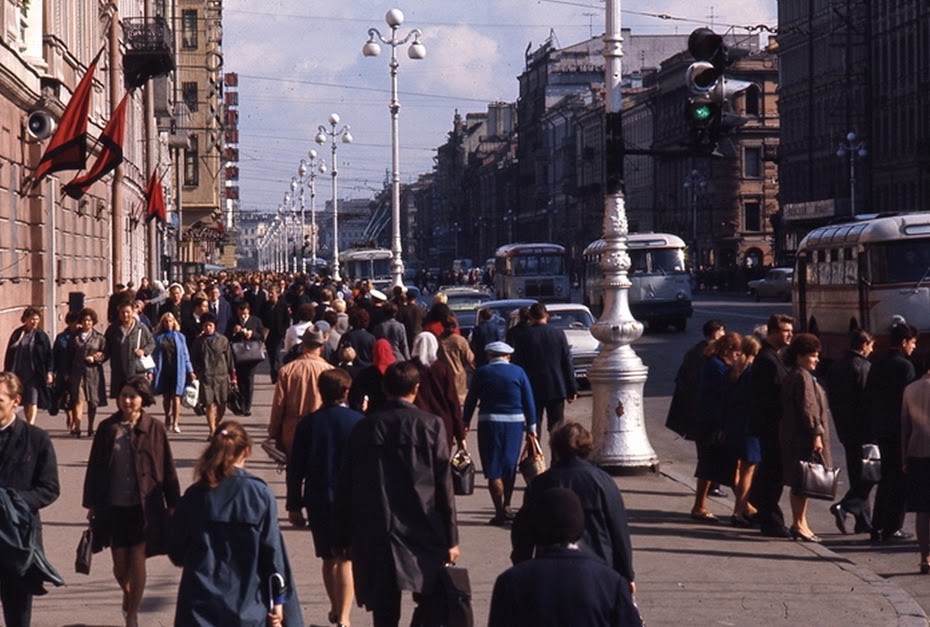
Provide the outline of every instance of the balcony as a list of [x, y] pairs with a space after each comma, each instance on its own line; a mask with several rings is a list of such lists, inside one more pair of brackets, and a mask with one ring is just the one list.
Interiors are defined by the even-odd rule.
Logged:
[[166, 20], [160, 16], [152, 18], [126, 18], [121, 21], [126, 49], [124, 60], [125, 85], [127, 89], [140, 87], [151, 78], [166, 75], [175, 69], [175, 62], [173, 52], [173, 36]]

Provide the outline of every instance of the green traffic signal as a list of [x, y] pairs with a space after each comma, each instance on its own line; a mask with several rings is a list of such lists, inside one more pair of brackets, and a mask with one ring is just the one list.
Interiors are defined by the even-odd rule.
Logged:
[[710, 105], [706, 104], [700, 104], [692, 107], [691, 112], [692, 118], [697, 122], [704, 122], [710, 119], [712, 115], [712, 109]]

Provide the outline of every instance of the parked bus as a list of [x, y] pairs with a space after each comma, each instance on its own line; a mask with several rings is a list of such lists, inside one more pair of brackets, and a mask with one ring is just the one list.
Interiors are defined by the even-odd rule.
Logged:
[[528, 298], [551, 302], [567, 302], [570, 296], [565, 250], [562, 246], [551, 243], [516, 243], [500, 247], [495, 254], [495, 271], [494, 282], [497, 299]]
[[855, 220], [814, 229], [803, 238], [797, 250], [794, 286], [794, 312], [796, 328], [819, 335], [823, 346], [824, 357], [828, 360], [842, 355], [848, 347], [849, 333], [861, 327], [873, 334], [881, 345], [886, 344], [889, 331], [895, 321], [902, 320], [914, 326], [923, 334], [930, 334], [930, 212]]
[[[631, 264], [628, 276], [632, 284], [629, 293], [629, 305], [634, 318], [649, 325], [650, 329], [660, 329], [670, 325], [679, 331], [684, 331], [693, 312], [692, 303], [691, 277], [686, 266], [686, 244], [679, 236], [663, 233], [628, 234], [627, 243]], [[583, 302], [599, 316], [603, 308], [602, 272], [599, 264], [607, 242], [601, 238], [588, 245], [583, 254], [584, 269], [583, 284]]]
[[381, 248], [354, 248], [344, 251], [339, 255], [340, 259], [341, 271], [347, 282], [351, 281], [370, 280], [375, 287], [382, 288], [388, 287], [392, 284], [391, 267], [392, 254], [390, 250]]

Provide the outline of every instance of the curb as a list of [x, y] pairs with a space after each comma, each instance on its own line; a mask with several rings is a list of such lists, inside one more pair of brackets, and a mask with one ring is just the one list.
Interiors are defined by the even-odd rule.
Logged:
[[[795, 544], [832, 563], [837, 567], [853, 575], [869, 586], [878, 589], [879, 593], [886, 598], [896, 612], [898, 627], [926, 627], [930, 622], [925, 612], [908, 593], [889, 580], [882, 577], [863, 567], [857, 565], [848, 559], [837, 554], [822, 544], [800, 543]], [[694, 477], [686, 476], [673, 470], [659, 469], [658, 474], [687, 487], [693, 492], [694, 486]], [[722, 499], [709, 497], [720, 503], [731, 503]]]

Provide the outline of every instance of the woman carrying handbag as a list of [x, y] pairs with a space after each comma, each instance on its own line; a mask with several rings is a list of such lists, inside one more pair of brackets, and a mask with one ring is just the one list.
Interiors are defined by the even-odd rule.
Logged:
[[785, 354], [785, 363], [790, 369], [782, 384], [782, 401], [783, 413], [780, 428], [784, 476], [784, 485], [790, 488], [790, 501], [792, 513], [792, 523], [790, 530], [792, 538], [808, 542], [822, 542], [810, 528], [806, 517], [808, 496], [802, 488], [801, 462], [811, 462], [816, 454], [825, 469], [833, 469], [829, 446], [829, 428], [831, 417], [825, 391], [813, 374], [817, 367], [821, 348], [819, 340], [811, 334], [803, 333], [794, 336]]

